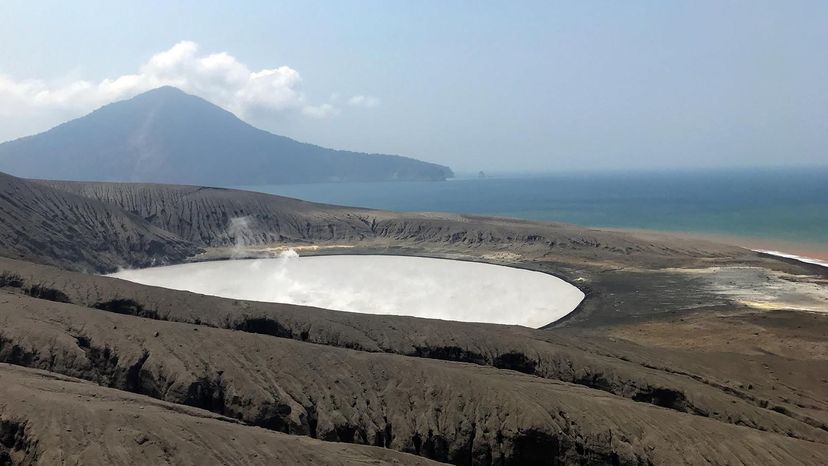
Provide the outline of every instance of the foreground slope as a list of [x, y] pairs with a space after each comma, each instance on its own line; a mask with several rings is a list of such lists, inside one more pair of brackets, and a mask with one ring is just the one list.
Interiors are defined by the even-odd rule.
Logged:
[[[457, 464], [527, 464], [582, 461], [613, 464], [655, 464], [702, 463], [709, 457], [722, 464], [767, 464], [777, 460], [787, 464], [798, 461], [815, 464], [828, 460], [828, 433], [815, 428], [799, 427], [784, 415], [768, 413], [769, 421], [779, 423], [778, 434], [642, 403], [591, 388], [489, 367], [388, 354], [363, 352], [285, 339], [174, 322], [153, 321], [21, 296], [0, 294], [0, 318], [5, 322], [0, 353], [5, 361], [79, 377], [107, 386], [181, 404], [195, 406], [273, 430], [333, 441], [375, 445]], [[799, 430], [800, 439], [786, 433]]]
[[435, 464], [427, 459], [379, 448], [319, 441], [246, 426], [232, 419], [205, 411], [164, 402], [41, 371], [0, 364], [0, 460], [0, 464], [80, 464], [125, 465], [142, 464], [165, 465], [249, 464], [254, 465], [286, 464], [293, 465], [359, 465], [382, 464], [419, 465]]
[[43, 133], [0, 144], [0, 169], [22, 177], [84, 180], [137, 181], [215, 185], [274, 184], [331, 181], [442, 180], [452, 176], [450, 168], [399, 156], [338, 151], [300, 142], [255, 128], [215, 105], [171, 87], [162, 87], [127, 100], [105, 106], [84, 117], [70, 121]]

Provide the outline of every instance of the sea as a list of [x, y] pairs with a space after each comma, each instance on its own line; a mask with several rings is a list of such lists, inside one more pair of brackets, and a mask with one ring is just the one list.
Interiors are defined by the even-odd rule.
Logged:
[[443, 182], [381, 182], [248, 186], [238, 188], [286, 196], [316, 202], [399, 211], [420, 211], [476, 214], [568, 223], [591, 227], [660, 231], [704, 236], [752, 248], [828, 260], [828, 167], [811, 168], [627, 172], [591, 172], [524, 175], [507, 174], [460, 177]]

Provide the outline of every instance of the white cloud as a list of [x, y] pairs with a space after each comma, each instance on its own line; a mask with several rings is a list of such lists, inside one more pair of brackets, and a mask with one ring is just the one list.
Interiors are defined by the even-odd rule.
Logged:
[[336, 115], [340, 113], [340, 109], [330, 104], [325, 103], [317, 106], [306, 106], [302, 108], [302, 111], [305, 115], [316, 118], [325, 118], [331, 116]]
[[[198, 43], [183, 40], [165, 51], [155, 54], [134, 73], [98, 81], [76, 80], [65, 82], [49, 82], [37, 79], [16, 80], [9, 76], [0, 74], [0, 118], [16, 119], [15, 132], [26, 126], [22, 121], [31, 121], [33, 126], [48, 121], [54, 124], [83, 114], [112, 101], [128, 98], [159, 86], [170, 85], [206, 99], [235, 113], [243, 118], [248, 116], [267, 117], [286, 114], [302, 115], [314, 118], [323, 118], [339, 114], [341, 110], [332, 103], [311, 104], [302, 90], [302, 79], [298, 71], [286, 66], [254, 71], [226, 52], [208, 54], [200, 53]], [[355, 96], [348, 100], [348, 105], [366, 107], [376, 106], [379, 102], [375, 97]], [[2, 138], [23, 135], [0, 134]]]
[[348, 105], [356, 107], [361, 107], [370, 108], [378, 106], [380, 104], [380, 100], [377, 97], [361, 95], [356, 95], [348, 99]]

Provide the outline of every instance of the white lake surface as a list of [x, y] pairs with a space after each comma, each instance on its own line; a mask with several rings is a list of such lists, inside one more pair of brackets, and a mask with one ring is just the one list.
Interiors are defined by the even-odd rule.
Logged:
[[300, 257], [291, 250], [278, 258], [205, 262], [117, 272], [111, 276], [143, 284], [237, 299], [298, 304], [338, 310], [373, 314], [402, 315], [460, 321], [523, 325], [536, 328], [554, 322], [575, 309], [585, 296], [580, 290], [559, 278], [543, 273], [502, 266], [461, 261], [406, 256], [348, 255]]

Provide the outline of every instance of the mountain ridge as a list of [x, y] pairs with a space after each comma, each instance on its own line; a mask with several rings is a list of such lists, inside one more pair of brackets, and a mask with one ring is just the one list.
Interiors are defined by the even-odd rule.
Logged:
[[254, 127], [230, 112], [203, 99], [166, 85], [129, 99], [108, 104], [84, 116], [61, 124], [47, 131], [0, 144], [0, 170], [22, 177], [51, 179], [148, 182], [223, 186], [341, 181], [442, 180], [454, 176], [450, 168], [397, 155], [371, 154], [332, 149], [301, 142]]

